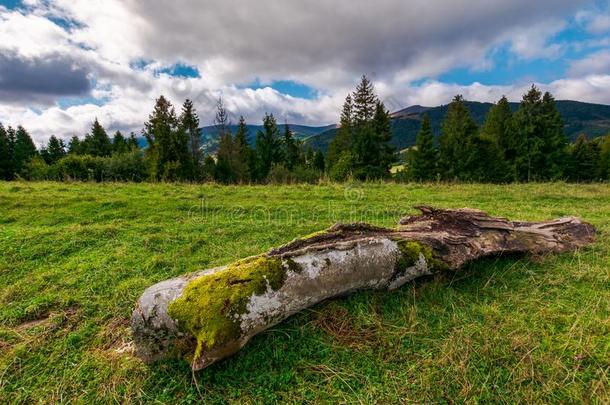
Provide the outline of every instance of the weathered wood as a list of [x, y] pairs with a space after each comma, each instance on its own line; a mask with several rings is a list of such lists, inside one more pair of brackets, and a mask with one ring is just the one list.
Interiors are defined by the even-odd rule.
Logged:
[[138, 355], [147, 362], [179, 356], [188, 358], [196, 371], [238, 351], [256, 334], [280, 322], [295, 313], [326, 299], [347, 294], [362, 289], [394, 289], [415, 278], [440, 271], [455, 270], [471, 261], [485, 256], [512, 253], [544, 254], [571, 251], [594, 241], [595, 229], [590, 225], [572, 217], [543, 222], [521, 222], [492, 217], [481, 211], [469, 209], [446, 210], [418, 207], [422, 214], [403, 218], [396, 229], [381, 228], [361, 223], [336, 225], [325, 231], [292, 242], [259, 256], [239, 261], [229, 265], [161, 282], [148, 288], [139, 299], [132, 316], [132, 329]]

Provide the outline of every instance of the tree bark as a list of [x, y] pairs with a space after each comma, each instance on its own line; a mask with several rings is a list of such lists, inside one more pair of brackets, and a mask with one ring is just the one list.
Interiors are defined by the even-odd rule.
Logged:
[[137, 353], [145, 362], [174, 357], [186, 357], [194, 370], [201, 369], [236, 352], [258, 333], [280, 322], [295, 313], [326, 299], [348, 294], [361, 289], [394, 289], [420, 276], [458, 269], [467, 263], [482, 257], [510, 253], [544, 254], [571, 251], [592, 242], [595, 236], [594, 227], [573, 217], [544, 222], [522, 222], [492, 217], [481, 211], [469, 209], [442, 210], [429, 207], [417, 207], [423, 214], [403, 218], [396, 229], [381, 228], [362, 223], [336, 225], [325, 231], [297, 240], [258, 256], [233, 263], [229, 265], [163, 281], [148, 288], [138, 300], [131, 322]]

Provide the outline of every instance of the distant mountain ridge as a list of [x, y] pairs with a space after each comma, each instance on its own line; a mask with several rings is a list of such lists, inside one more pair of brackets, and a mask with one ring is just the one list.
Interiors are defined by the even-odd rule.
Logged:
[[[581, 133], [585, 133], [591, 138], [610, 134], [610, 106], [566, 100], [557, 100], [557, 108], [564, 121], [565, 132], [570, 141], [574, 141]], [[390, 143], [400, 150], [413, 146], [420, 128], [421, 120], [426, 112], [429, 116], [435, 136], [440, 136], [441, 124], [447, 112], [448, 105], [433, 107], [427, 107], [415, 105], [395, 112], [391, 114], [393, 138]], [[331, 141], [336, 136], [336, 127], [325, 132], [308, 137], [305, 141], [315, 149], [326, 151]], [[466, 103], [474, 119], [479, 126], [483, 123], [489, 110], [494, 104], [468, 101]], [[514, 102], [510, 103], [513, 112], [517, 110], [519, 103]]]
[[[312, 136], [315, 136], [336, 128], [337, 124], [333, 124], [321, 126], [310, 126], [294, 124], [288, 124], [296, 139], [303, 140]], [[201, 144], [203, 149], [208, 153], [215, 153], [218, 146], [218, 131], [216, 126], [213, 125], [200, 128], [201, 136]], [[247, 125], [248, 131], [248, 142], [254, 147], [257, 132], [264, 129], [262, 125]], [[233, 134], [237, 132], [238, 125], [231, 125], [230, 128]], [[281, 134], [283, 134], [284, 128], [284, 124], [279, 124]]]

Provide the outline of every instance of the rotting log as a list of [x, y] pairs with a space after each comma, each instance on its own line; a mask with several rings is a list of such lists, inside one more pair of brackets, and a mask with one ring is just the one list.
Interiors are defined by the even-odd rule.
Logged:
[[466, 209], [445, 210], [422, 206], [418, 208], [422, 214], [403, 218], [394, 230], [361, 223], [335, 225], [329, 229], [292, 242], [261, 255], [238, 261], [228, 265], [163, 281], [148, 288], [139, 299], [131, 320], [132, 330], [138, 356], [148, 363], [164, 358], [181, 357], [188, 359], [195, 371], [235, 353], [255, 335], [294, 314], [321, 301], [363, 289], [394, 289], [415, 278], [441, 271], [454, 270], [480, 257], [509, 253], [547, 254], [571, 251], [594, 241], [595, 228], [573, 216], [545, 222], [519, 222], [490, 216], [480, 210]]

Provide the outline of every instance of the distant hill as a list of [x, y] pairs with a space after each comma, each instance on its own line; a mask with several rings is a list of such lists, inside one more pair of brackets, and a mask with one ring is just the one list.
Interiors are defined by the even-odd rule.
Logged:
[[[582, 133], [586, 133], [590, 138], [610, 134], [610, 105], [595, 104], [564, 100], [559, 100], [556, 107], [564, 119], [565, 133], [572, 142]], [[393, 137], [391, 143], [399, 150], [407, 148], [414, 145], [422, 117], [426, 112], [430, 117], [433, 131], [437, 137], [440, 133], [441, 123], [447, 112], [448, 105], [433, 107], [427, 107], [416, 105], [391, 113]], [[336, 134], [336, 127], [320, 134], [308, 137], [305, 141], [315, 149], [326, 151], [329, 144]], [[484, 122], [486, 115], [493, 104], [467, 101], [467, 105], [475, 121], [480, 125]], [[511, 103], [511, 108], [516, 111], [520, 103]]]
[[[322, 126], [312, 126], [289, 124], [290, 129], [294, 134], [295, 138], [301, 140], [335, 129], [336, 125], [334, 124]], [[200, 128], [201, 136], [201, 143], [202, 147], [207, 153], [212, 153], [216, 152], [218, 145], [218, 138], [216, 126], [208, 126]], [[257, 132], [263, 129], [263, 125], [247, 125], [248, 129], [248, 140], [251, 145], [254, 146]], [[230, 127], [232, 132], [235, 133], [237, 129], [238, 125], [231, 125]], [[283, 135], [284, 125], [280, 123], [280, 131]]]

